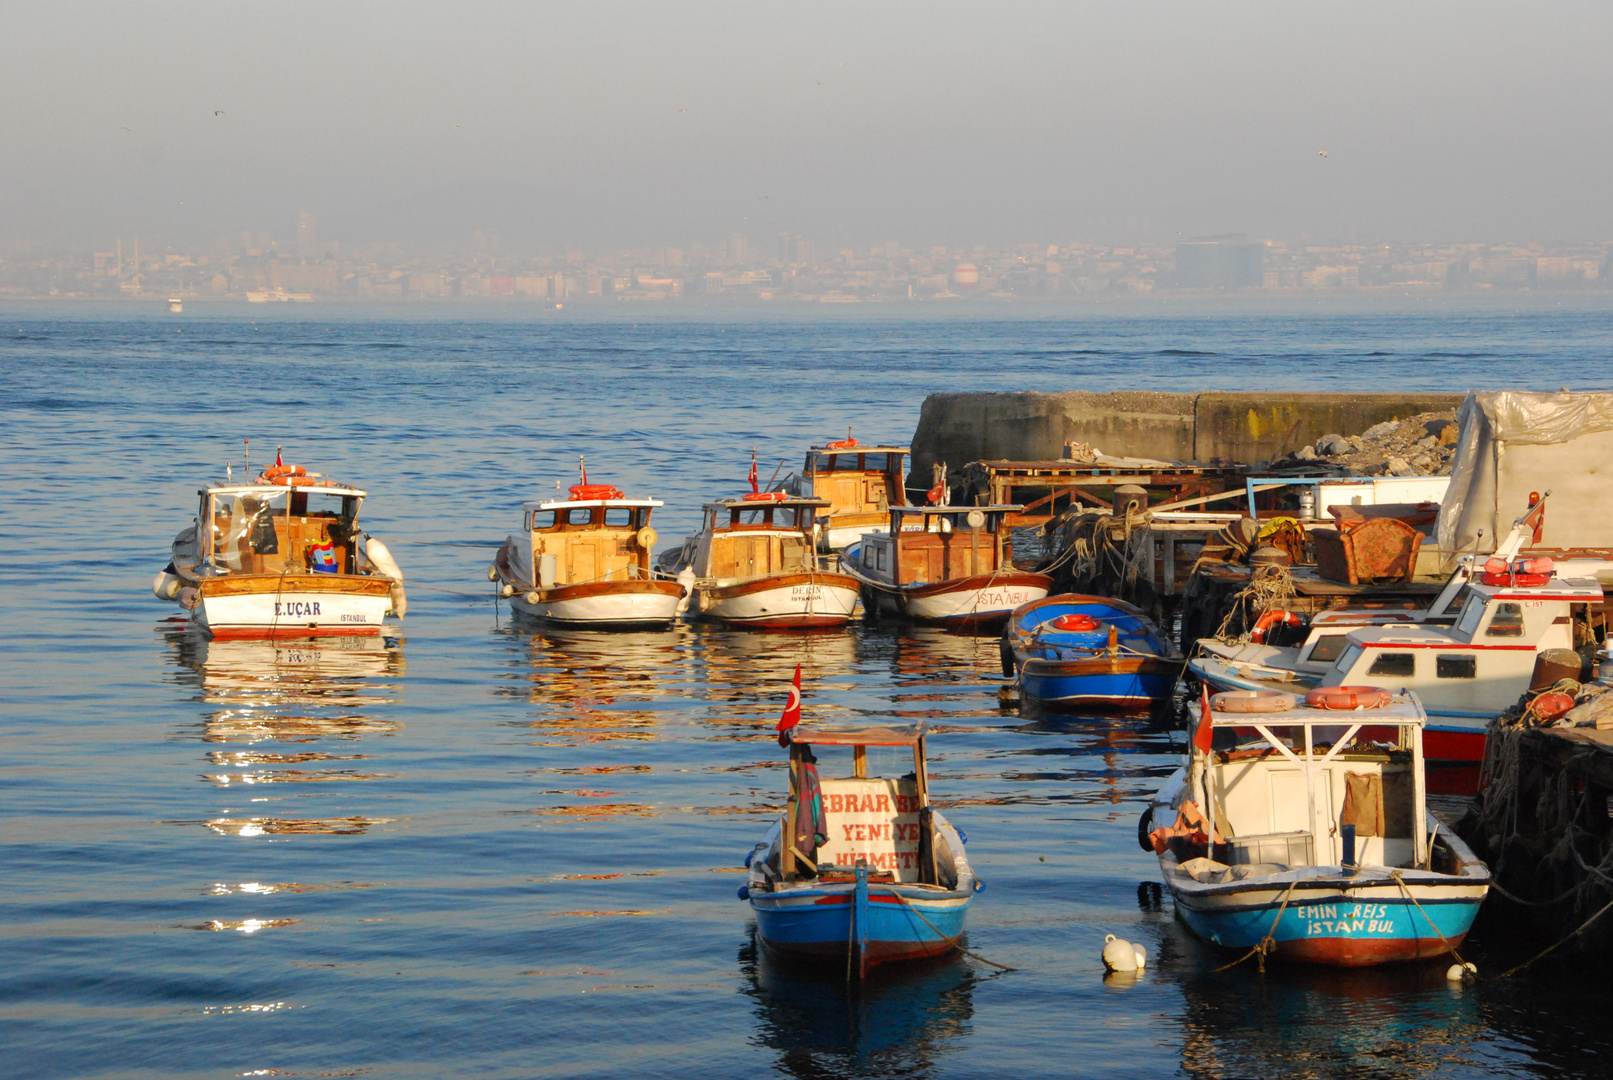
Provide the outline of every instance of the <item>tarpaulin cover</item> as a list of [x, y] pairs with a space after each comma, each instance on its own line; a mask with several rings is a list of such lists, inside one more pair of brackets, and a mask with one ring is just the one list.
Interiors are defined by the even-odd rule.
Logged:
[[1511, 532], [1512, 523], [1527, 511], [1529, 493], [1551, 491], [1540, 545], [1554, 548], [1613, 547], [1613, 436], [1613, 393], [1469, 392], [1458, 413], [1459, 436], [1448, 493], [1442, 503], [1436, 533], [1449, 565], [1460, 552], [1491, 551]]

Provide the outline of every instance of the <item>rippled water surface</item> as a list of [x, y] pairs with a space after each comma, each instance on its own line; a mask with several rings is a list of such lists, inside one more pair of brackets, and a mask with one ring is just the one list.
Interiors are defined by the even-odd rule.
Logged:
[[[136, 308], [0, 307], [0, 634], [0, 911], [0, 1072], [9, 1077], [457, 1076], [1326, 1076], [1605, 1075], [1613, 993], [1575, 964], [1453, 991], [1438, 967], [1352, 973], [1233, 969], [1188, 938], [1146, 888], [1156, 864], [1136, 847], [1136, 816], [1177, 759], [1170, 734], [1141, 724], [1030, 720], [998, 708], [995, 642], [884, 626], [802, 636], [683, 629], [663, 634], [552, 633], [517, 623], [491, 597], [484, 569], [524, 498], [551, 493], [587, 453], [591, 478], [664, 499], [661, 544], [676, 543], [704, 498], [738, 490], [755, 446], [766, 474], [824, 437], [908, 440], [926, 392], [965, 389], [1462, 389], [1472, 386], [1606, 386], [1613, 321], [1600, 307], [1420, 308], [1399, 311], [1127, 312], [1023, 320], [852, 318], [814, 320], [486, 318], [481, 310], [206, 309], [174, 317]], [[859, 994], [781, 969], [758, 951], [736, 867], [781, 802], [781, 754], [770, 734], [795, 664], [802, 664], [809, 721], [920, 720], [933, 724], [933, 786], [988, 884], [970, 912], [969, 947], [1010, 972], [967, 958], [880, 978]], [[411, 581], [410, 613], [392, 642], [216, 643], [188, 634], [148, 589], [201, 484], [240, 460], [246, 436], [260, 465], [274, 452], [368, 488], [367, 528], [390, 542]], [[1109, 932], [1146, 944], [1152, 960], [1140, 979], [1104, 980], [1098, 950]], [[1511, 945], [1503, 928], [1471, 949], [1486, 972]]]

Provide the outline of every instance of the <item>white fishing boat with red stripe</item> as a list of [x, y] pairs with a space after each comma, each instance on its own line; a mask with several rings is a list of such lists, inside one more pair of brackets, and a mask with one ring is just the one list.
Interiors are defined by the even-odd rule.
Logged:
[[647, 629], [668, 627], [685, 606], [686, 590], [677, 583], [654, 575], [650, 554], [658, 538], [649, 520], [653, 511], [665, 504], [656, 499], [631, 499], [611, 484], [589, 484], [584, 467], [581, 482], [568, 490], [569, 498], [523, 503], [523, 529], [507, 538], [487, 573], [518, 614], [561, 625], [602, 628]]
[[868, 535], [841, 553], [840, 566], [860, 583], [865, 609], [874, 615], [893, 615], [921, 622], [963, 627], [989, 628], [1001, 625], [1016, 608], [1046, 597], [1053, 583], [1049, 575], [1016, 568], [1012, 561], [1012, 539], [1005, 516], [1023, 509], [1017, 505], [971, 506], [932, 505], [891, 507], [889, 533]]
[[195, 521], [173, 540], [170, 563], [156, 575], [151, 588], [159, 599], [175, 602], [187, 611], [191, 625], [217, 639], [262, 639], [337, 635], [370, 636], [381, 634], [386, 615], [404, 616], [407, 603], [401, 571], [385, 545], [359, 528], [358, 513], [366, 492], [295, 465], [284, 465], [278, 460], [254, 480], [238, 483], [231, 480], [200, 489]]
[[661, 575], [675, 579], [691, 592], [690, 617], [729, 625], [769, 629], [810, 629], [845, 625], [853, 616], [859, 596], [858, 581], [828, 567], [817, 551], [820, 529], [817, 515], [828, 505], [827, 500], [793, 496], [783, 491], [759, 491], [754, 457], [750, 473], [751, 493], [704, 505], [702, 531], [687, 538], [682, 548], [664, 553], [658, 562]]

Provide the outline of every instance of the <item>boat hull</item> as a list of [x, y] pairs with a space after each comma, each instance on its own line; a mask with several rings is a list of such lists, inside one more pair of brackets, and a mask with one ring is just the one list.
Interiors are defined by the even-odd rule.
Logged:
[[873, 612], [898, 616], [924, 623], [957, 627], [990, 628], [1000, 626], [1016, 608], [1045, 597], [1052, 586], [1052, 579], [1046, 575], [1025, 572], [972, 576], [929, 584], [896, 588], [861, 578], [865, 608]]
[[651, 580], [628, 580], [617, 582], [596, 582], [514, 594], [510, 598], [511, 608], [521, 615], [563, 625], [623, 628], [666, 627], [676, 618], [684, 590], [675, 582]]
[[391, 608], [391, 579], [359, 575], [261, 574], [203, 579], [196, 587], [196, 601], [190, 612], [193, 624], [218, 639], [268, 639], [339, 635], [372, 636], [381, 633], [384, 617]]
[[1147, 713], [1170, 701], [1181, 663], [1162, 657], [1100, 658], [1080, 660], [1048, 661], [1033, 659], [1023, 661], [1020, 670], [1020, 690], [1022, 697], [1036, 701], [1047, 710], [1113, 715], [1135, 715]]
[[[888, 885], [871, 885], [867, 908], [866, 957], [869, 964], [922, 959], [954, 951], [962, 934], [971, 895]], [[855, 884], [791, 891], [788, 895], [753, 894], [750, 900], [762, 941], [775, 952], [802, 960], [846, 963], [854, 928]]]
[[700, 619], [731, 625], [778, 629], [844, 626], [852, 618], [859, 595], [858, 581], [846, 575], [830, 572], [786, 572], [723, 585], [697, 585], [693, 607]]
[[1487, 883], [1448, 877], [1443, 884], [1421, 880], [1443, 875], [1408, 874], [1407, 887], [1416, 903], [1392, 880], [1365, 872], [1355, 878], [1301, 881], [1284, 907], [1289, 880], [1261, 881], [1194, 894], [1179, 887], [1170, 873], [1165, 876], [1180, 920], [1200, 939], [1228, 949], [1247, 950], [1271, 936], [1278, 959], [1341, 966], [1367, 966], [1445, 956], [1467, 936], [1486, 891]]

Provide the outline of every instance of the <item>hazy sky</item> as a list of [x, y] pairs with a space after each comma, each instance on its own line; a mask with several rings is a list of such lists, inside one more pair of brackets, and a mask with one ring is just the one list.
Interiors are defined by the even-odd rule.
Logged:
[[286, 240], [297, 210], [316, 213], [322, 236], [344, 240], [464, 238], [476, 226], [499, 229], [508, 243], [581, 246], [710, 242], [737, 230], [768, 246], [778, 229], [859, 243], [893, 239], [912, 245], [1139, 238], [1241, 231], [1261, 236], [1384, 239], [1613, 239], [1612, 4], [1447, 3], [653, 4], [447, 3], [0, 3], [0, 237], [105, 245], [120, 235], [179, 241], [263, 228]]

